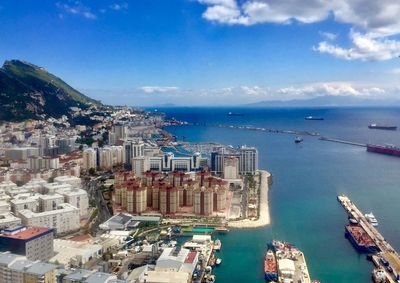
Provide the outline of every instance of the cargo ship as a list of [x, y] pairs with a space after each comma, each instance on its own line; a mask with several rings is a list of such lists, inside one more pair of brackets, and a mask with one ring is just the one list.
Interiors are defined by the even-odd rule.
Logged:
[[276, 282], [278, 279], [278, 273], [277, 264], [274, 252], [273, 251], [269, 249], [266, 254], [264, 260], [264, 268], [265, 280], [267, 280], [267, 282]]
[[381, 125], [374, 123], [368, 126], [369, 129], [373, 129], [388, 130], [397, 130], [397, 126], [395, 126]]
[[308, 116], [304, 118], [306, 119], [304, 120], [324, 120], [324, 118], [322, 117], [312, 116]]
[[393, 145], [379, 145], [367, 144], [367, 150], [368, 152], [372, 152], [384, 154], [389, 155], [396, 156], [400, 157], [400, 147], [397, 147]]
[[371, 238], [360, 225], [356, 224], [349, 224], [345, 226], [345, 237], [348, 238], [357, 251], [363, 252], [374, 253], [378, 252], [380, 250], [379, 249]]

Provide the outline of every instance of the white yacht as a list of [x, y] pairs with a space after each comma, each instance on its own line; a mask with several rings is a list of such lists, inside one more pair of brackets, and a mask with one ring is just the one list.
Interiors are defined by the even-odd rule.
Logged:
[[369, 223], [373, 226], [378, 226], [378, 222], [376, 218], [375, 217], [372, 212], [365, 214], [365, 217]]

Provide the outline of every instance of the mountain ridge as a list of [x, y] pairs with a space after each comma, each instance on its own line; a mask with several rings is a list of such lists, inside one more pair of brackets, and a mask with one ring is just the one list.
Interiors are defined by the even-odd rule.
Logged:
[[58, 77], [47, 71], [43, 68], [28, 62], [19, 60], [6, 60], [0, 70], [0, 99], [1, 105], [0, 120], [7, 121], [20, 121], [26, 119], [37, 119], [44, 116], [58, 117], [65, 115], [69, 116], [70, 107], [78, 107], [85, 108], [91, 105], [102, 105], [99, 101], [92, 99], [76, 90]]

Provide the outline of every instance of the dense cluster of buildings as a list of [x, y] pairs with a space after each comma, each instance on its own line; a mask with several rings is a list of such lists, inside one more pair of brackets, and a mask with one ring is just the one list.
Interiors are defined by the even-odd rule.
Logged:
[[88, 209], [88, 196], [86, 191], [80, 188], [81, 182], [81, 178], [70, 176], [60, 176], [55, 178], [53, 183], [49, 183], [44, 180], [39, 178], [33, 179], [21, 187], [10, 181], [4, 181], [0, 183], [0, 207], [2, 208], [0, 212], [0, 227], [8, 227], [17, 224], [22, 224], [30, 226], [34, 226], [45, 227], [54, 229], [57, 234], [79, 230], [80, 226], [80, 220], [87, 217]]
[[114, 205], [115, 210], [125, 210], [129, 213], [140, 214], [146, 212], [158, 212], [164, 215], [185, 214], [203, 216], [211, 216], [217, 213], [225, 210], [228, 189], [227, 182], [220, 178], [211, 176], [210, 172], [204, 171], [196, 172], [183, 172], [177, 171], [167, 174], [163, 174], [152, 171], [145, 172], [142, 177], [138, 177], [128, 171], [116, 174], [114, 188], [115, 186]]
[[198, 171], [208, 166], [208, 160], [199, 153], [193, 153], [164, 152], [158, 145], [151, 141], [145, 141], [140, 138], [127, 138], [119, 141], [121, 145], [114, 145], [97, 148], [88, 148], [83, 150], [82, 165], [83, 170], [95, 169], [98, 168], [104, 170], [109, 170], [116, 166], [122, 165], [133, 170], [137, 176], [141, 176], [142, 173], [149, 170], [160, 172], [172, 172], [177, 170], [182, 171]]
[[93, 270], [79, 269], [71, 269], [67, 270], [62, 268], [59, 264], [48, 263], [41, 261], [33, 261], [24, 256], [18, 254], [7, 252], [0, 253], [0, 282], [5, 283], [66, 283], [126, 283], [129, 281], [122, 280], [118, 280], [116, 275]]

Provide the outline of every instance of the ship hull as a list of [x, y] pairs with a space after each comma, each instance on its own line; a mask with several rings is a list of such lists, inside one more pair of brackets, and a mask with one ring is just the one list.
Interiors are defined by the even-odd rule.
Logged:
[[378, 247], [374, 245], [360, 245], [349, 230], [348, 230], [346, 226], [345, 232], [345, 236], [351, 243], [356, 250], [363, 253], [375, 253], [379, 251]]
[[271, 272], [266, 272], [265, 275], [265, 280], [269, 282], [270, 281], [275, 281], [275, 283], [278, 279], [278, 275], [275, 271], [275, 273]]
[[393, 130], [391, 131], [397, 130], [397, 126], [368, 126], [369, 129], [373, 129], [386, 130]]
[[400, 149], [396, 148], [392, 148], [388, 147], [371, 145], [367, 145], [367, 151], [369, 152], [373, 152], [388, 155], [400, 157]]

